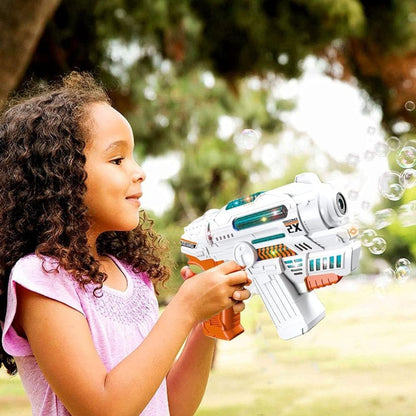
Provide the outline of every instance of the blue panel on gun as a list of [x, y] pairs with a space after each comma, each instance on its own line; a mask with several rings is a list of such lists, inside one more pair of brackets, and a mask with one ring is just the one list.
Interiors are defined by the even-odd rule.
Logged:
[[233, 219], [233, 226], [235, 230], [241, 230], [264, 224], [273, 221], [279, 220], [287, 217], [288, 211], [286, 205], [282, 205], [254, 213], [241, 217]]

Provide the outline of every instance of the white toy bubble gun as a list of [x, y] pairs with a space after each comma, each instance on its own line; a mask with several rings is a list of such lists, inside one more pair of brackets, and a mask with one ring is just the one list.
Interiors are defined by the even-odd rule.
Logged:
[[[315, 173], [303, 173], [296, 176], [294, 183], [264, 192], [260, 192], [231, 201], [221, 209], [212, 209], [186, 226], [181, 239], [181, 250], [188, 258], [190, 264], [194, 264], [206, 270], [225, 261], [233, 260], [246, 269], [248, 276], [252, 281], [251, 291], [260, 295], [280, 337], [288, 339], [304, 334], [324, 318], [325, 309], [313, 290], [336, 283], [344, 276], [349, 274], [358, 267], [360, 252], [360, 242], [355, 240], [358, 230], [347, 225], [347, 204], [343, 195], [328, 184], [322, 183]], [[231, 307], [203, 323], [205, 335], [229, 341], [244, 331], [240, 321], [240, 314], [235, 314]]]

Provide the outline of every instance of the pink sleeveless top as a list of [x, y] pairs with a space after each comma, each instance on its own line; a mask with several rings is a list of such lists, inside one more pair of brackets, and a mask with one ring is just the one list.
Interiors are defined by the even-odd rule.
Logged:
[[[12, 326], [17, 307], [16, 284], [20, 284], [27, 289], [58, 301], [82, 313], [88, 322], [96, 349], [107, 370], [111, 369], [137, 348], [150, 331], [158, 318], [158, 305], [151, 281], [145, 273], [134, 273], [131, 268], [112, 257], [127, 279], [127, 290], [123, 292], [104, 286], [102, 290], [102, 297], [97, 298], [93, 294], [93, 287], [88, 285], [85, 291], [76, 283], [66, 271], [60, 269], [58, 273], [47, 273], [42, 266], [42, 260], [34, 255], [28, 255], [18, 261], [12, 271], [9, 284], [7, 309], [3, 332], [3, 346], [6, 352], [15, 357], [21, 379], [32, 406], [32, 415], [37, 416], [65, 416], [70, 415], [47, 383], [37, 364], [27, 340], [18, 336]], [[169, 416], [166, 383], [165, 379], [141, 415], [146, 416]], [[56, 262], [48, 258], [45, 263], [46, 270], [56, 268]]]

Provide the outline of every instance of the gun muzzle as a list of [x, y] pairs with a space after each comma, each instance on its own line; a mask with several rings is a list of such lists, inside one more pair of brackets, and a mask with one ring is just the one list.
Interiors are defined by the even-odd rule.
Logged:
[[335, 227], [340, 225], [344, 222], [344, 218], [347, 212], [347, 203], [345, 198], [342, 193], [334, 191], [329, 192], [321, 192], [319, 199], [319, 207], [322, 218], [325, 223], [328, 227]]
[[346, 222], [347, 206], [346, 200], [342, 193], [338, 192], [329, 186], [324, 186], [313, 195], [306, 198], [300, 195], [297, 202], [298, 204], [299, 216], [302, 223], [309, 234], [325, 230], [326, 229], [341, 226]]

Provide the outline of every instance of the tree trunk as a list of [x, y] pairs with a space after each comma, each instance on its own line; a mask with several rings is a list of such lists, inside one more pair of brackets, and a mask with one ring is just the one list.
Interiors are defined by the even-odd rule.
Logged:
[[8, 96], [16, 87], [23, 76], [28, 65], [46, 24], [52, 16], [59, 4], [61, 0], [0, 0], [0, 7], [0, 107], [3, 105]]

